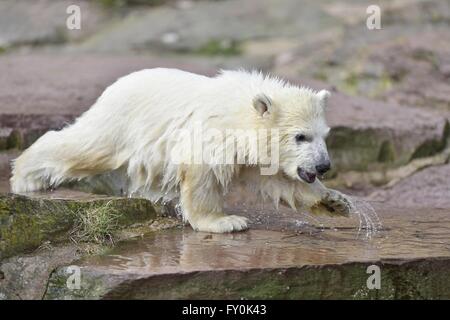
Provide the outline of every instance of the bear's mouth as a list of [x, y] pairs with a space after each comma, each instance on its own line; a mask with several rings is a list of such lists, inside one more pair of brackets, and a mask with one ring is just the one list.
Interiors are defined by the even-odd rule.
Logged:
[[314, 182], [316, 178], [316, 174], [307, 171], [302, 168], [298, 167], [297, 169], [297, 173], [300, 178], [304, 181], [308, 183], [312, 183]]

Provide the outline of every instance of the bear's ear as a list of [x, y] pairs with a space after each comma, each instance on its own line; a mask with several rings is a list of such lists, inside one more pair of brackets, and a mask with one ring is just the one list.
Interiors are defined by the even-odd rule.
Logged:
[[258, 113], [260, 116], [265, 117], [271, 114], [272, 108], [272, 103], [269, 97], [268, 97], [264, 94], [258, 94], [253, 100], [253, 105], [255, 109]]
[[331, 95], [329, 91], [325, 90], [322, 90], [317, 93], [317, 98], [318, 96], [321, 106], [325, 109], [327, 106], [328, 100], [330, 96]]

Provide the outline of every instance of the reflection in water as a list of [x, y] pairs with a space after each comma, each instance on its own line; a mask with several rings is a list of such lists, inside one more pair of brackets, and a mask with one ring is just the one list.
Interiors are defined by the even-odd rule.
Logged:
[[[448, 255], [450, 248], [450, 220], [445, 210], [427, 210], [426, 214], [420, 209], [386, 209], [376, 208], [383, 220], [384, 228], [372, 240], [355, 238], [355, 228], [349, 225], [349, 219], [343, 219], [336, 223], [336, 227], [318, 232], [299, 232], [294, 229], [280, 230], [275, 221], [269, 223], [278, 231], [252, 229], [246, 232], [230, 234], [213, 234], [194, 232], [190, 228], [165, 230], [153, 233], [142, 239], [121, 243], [107, 255], [89, 258], [84, 262], [92, 268], [113, 273], [123, 272], [148, 275], [162, 273], [186, 272], [204, 270], [263, 268], [283, 268], [316, 265], [337, 264], [351, 262], [370, 262], [385, 259], [413, 259]], [[292, 215], [284, 215], [280, 213], [275, 219], [282, 225], [290, 219], [291, 225], [295, 225]]]
[[211, 235], [204, 233], [194, 232], [187, 228], [183, 231], [177, 230], [158, 232], [138, 241], [130, 241], [121, 245], [110, 254], [101, 258], [91, 258], [90, 263], [101, 269], [106, 268], [111, 272], [123, 270], [132, 273], [161, 273], [184, 272], [213, 269], [217, 270], [231, 268], [256, 268], [287, 267], [317, 264], [342, 263], [355, 258], [364, 261], [377, 260], [377, 249], [369, 242], [363, 242], [352, 239], [331, 241], [323, 239], [308, 239], [309, 236], [295, 235], [287, 238], [283, 237], [284, 233], [273, 231], [252, 230], [248, 232], [232, 234], [217, 234]]

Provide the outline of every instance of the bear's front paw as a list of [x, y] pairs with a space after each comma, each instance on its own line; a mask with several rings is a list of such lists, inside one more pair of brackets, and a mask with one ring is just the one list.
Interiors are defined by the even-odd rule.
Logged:
[[340, 216], [349, 216], [354, 210], [354, 206], [352, 202], [349, 197], [338, 191], [329, 189], [326, 192], [324, 196], [312, 209], [313, 213], [320, 214], [325, 214], [333, 216], [339, 215]]
[[248, 229], [248, 219], [244, 217], [240, 216], [232, 215], [215, 215], [213, 216], [207, 216], [203, 218], [194, 225], [193, 224], [193, 228], [198, 231], [218, 233], [224, 233], [236, 231], [240, 231]]

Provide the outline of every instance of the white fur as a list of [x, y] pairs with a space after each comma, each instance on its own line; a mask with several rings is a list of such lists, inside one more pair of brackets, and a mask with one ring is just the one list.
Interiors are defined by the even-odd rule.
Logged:
[[[324, 119], [324, 109], [329, 93], [325, 91], [317, 93], [309, 89], [292, 86], [277, 78], [269, 77], [257, 72], [225, 71], [213, 78], [173, 69], [158, 68], [139, 71], [121, 78], [105, 90], [94, 105], [71, 125], [57, 132], [51, 131], [42, 136], [13, 163], [12, 192], [20, 193], [55, 187], [65, 181], [80, 179], [102, 173], [121, 169], [126, 170], [129, 182], [128, 194], [141, 196], [151, 199], [180, 197], [184, 218], [197, 230], [215, 232], [226, 232], [247, 229], [247, 222], [245, 218], [234, 216], [227, 216], [222, 213], [222, 195], [233, 180], [245, 180], [264, 196], [271, 198], [277, 203], [280, 199], [293, 207], [313, 205], [324, 195], [325, 189], [318, 180], [310, 185], [300, 181], [296, 172], [298, 165], [313, 171], [320, 157], [327, 156], [324, 139], [329, 130]], [[181, 128], [191, 132], [196, 122], [201, 122], [204, 129], [214, 128], [224, 133], [227, 129], [278, 129], [280, 133], [280, 170], [275, 176], [261, 176], [257, 169], [259, 164], [257, 150], [247, 150], [248, 161], [245, 165], [231, 164], [174, 164], [171, 160], [171, 151], [183, 149], [183, 141], [174, 139]], [[311, 142], [299, 145], [294, 138], [299, 131], [311, 137]], [[264, 114], [260, 114], [261, 105], [255, 106], [255, 98], [262, 96], [264, 104], [270, 103], [270, 107]], [[213, 154], [221, 147], [213, 140], [206, 148]]]

